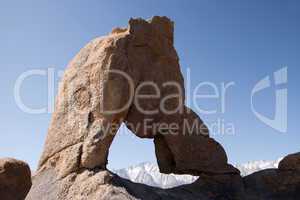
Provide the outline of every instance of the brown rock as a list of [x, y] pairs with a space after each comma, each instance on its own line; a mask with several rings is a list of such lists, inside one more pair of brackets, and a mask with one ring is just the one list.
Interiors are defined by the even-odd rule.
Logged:
[[244, 183], [247, 196], [248, 200], [295, 200], [300, 199], [300, 165], [299, 167], [300, 161], [300, 153], [292, 154], [285, 157], [279, 164], [278, 169], [269, 169], [260, 171], [244, 177]]
[[[194, 189], [195, 185], [188, 188], [180, 188], [170, 191], [129, 183], [105, 170], [110, 146], [119, 127], [122, 122], [140, 138], [154, 138], [156, 155], [161, 172], [172, 173], [213, 176], [214, 180], [226, 176], [226, 180], [238, 180], [233, 177], [239, 177], [239, 171], [227, 163], [227, 156], [221, 145], [209, 137], [208, 130], [197, 114], [184, 105], [185, 98], [183, 77], [180, 71], [179, 60], [173, 45], [173, 22], [165, 17], [154, 17], [148, 21], [141, 19], [130, 19], [128, 28], [116, 28], [107, 36], [94, 39], [82, 49], [69, 64], [61, 81], [55, 107], [38, 171], [33, 180], [33, 187], [28, 195], [27, 199], [115, 199], [138, 199], [142, 196], [149, 199], [172, 199], [176, 196], [180, 199], [197, 199], [201, 196], [205, 199], [207, 195], [195, 191], [187, 192], [188, 189]], [[137, 191], [132, 193], [134, 187]]]
[[[54, 167], [62, 177], [83, 168], [93, 169], [106, 167], [109, 148], [122, 121], [138, 136], [142, 138], [155, 138], [156, 152], [161, 171], [167, 173], [184, 173], [198, 175], [205, 173], [209, 174], [240, 173], [236, 169], [227, 164], [226, 154], [221, 145], [209, 137], [207, 128], [198, 116], [191, 110], [184, 105], [184, 85], [179, 63], [179, 59], [173, 45], [173, 22], [165, 17], [153, 17], [149, 22], [142, 19], [130, 19], [128, 29], [115, 28], [110, 35], [94, 39], [81, 50], [69, 64], [60, 85], [55, 109], [50, 126], [43, 154], [40, 160], [39, 169]], [[176, 130], [170, 129], [170, 124], [179, 125]], [[151, 98], [139, 97], [142, 95], [152, 95]], [[191, 129], [194, 123], [201, 128]]]
[[[62, 177], [83, 168], [93, 169], [106, 167], [109, 148], [120, 125], [123, 121], [138, 136], [142, 138], [155, 138], [156, 151], [161, 171], [168, 173], [186, 173], [196, 175], [204, 173], [240, 173], [227, 163], [226, 154], [222, 146], [209, 137], [207, 129], [199, 117], [191, 110], [183, 105], [184, 99], [184, 85], [176, 51], [173, 46], [173, 23], [167, 17], [154, 17], [149, 22], [142, 19], [130, 19], [128, 29], [115, 28], [110, 35], [94, 39], [81, 50], [70, 63], [66, 70], [60, 86], [55, 109], [50, 126], [43, 154], [40, 160], [39, 169], [54, 167]], [[171, 133], [170, 124], [177, 124], [179, 128]], [[153, 96], [150, 98], [136, 98], [144, 94]], [[190, 130], [195, 122], [200, 129]], [[162, 125], [168, 125], [164, 128], [154, 129]], [[190, 127], [185, 126], [187, 120]]]
[[105, 170], [85, 170], [79, 173], [72, 173], [62, 179], [55, 179], [57, 175], [54, 169], [46, 169], [33, 179], [33, 187], [25, 200], [34, 200], [38, 199], [49, 200], [61, 199], [66, 200], [133, 200], [141, 199], [146, 200], [211, 200], [240, 200], [244, 199], [241, 178], [238, 176], [228, 176], [218, 177], [217, 180], [213, 179], [205, 180], [199, 180], [192, 184], [177, 187], [169, 189], [162, 189], [149, 186], [142, 184], [134, 183], [128, 180], [122, 178]]
[[299, 153], [291, 154], [287, 156], [282, 160], [281, 161], [279, 164], [278, 168], [281, 170], [299, 170], [300, 172], [300, 151]]
[[[33, 186], [26, 199], [31, 200], [41, 199], [46, 200], [62, 199], [67, 200], [86, 200], [90, 199], [99, 200], [118, 199], [131, 200], [136, 199], [151, 200], [155, 199], [214, 200], [293, 200], [300, 199], [299, 155], [288, 155], [280, 164], [279, 169], [264, 170], [241, 179], [239, 171], [228, 163], [226, 154], [222, 146], [209, 136], [209, 131], [197, 114], [185, 106], [184, 83], [179, 64], [179, 59], [173, 45], [173, 22], [165, 17], [154, 17], [148, 21], [141, 19], [130, 19], [128, 28], [116, 28], [108, 36], [97, 38], [86, 45], [75, 57], [68, 66], [61, 82], [54, 112], [37, 174], [33, 177]], [[105, 169], [110, 146], [121, 123], [125, 123], [139, 138], [154, 138], [155, 150], [160, 171], [164, 173], [170, 173], [200, 175], [199, 180], [192, 184], [169, 189], [161, 189], [131, 182], [115, 175]]]
[[39, 175], [33, 178], [33, 186], [25, 200], [35, 200], [39, 199], [46, 200], [108, 200], [131, 200], [136, 199], [128, 193], [124, 187], [117, 187], [113, 184], [113, 180], [114, 176], [109, 172], [105, 170], [100, 171], [94, 170], [85, 170], [78, 173], [72, 173], [65, 177], [61, 179], [57, 179], [58, 174], [56, 172], [53, 168], [51, 169], [47, 169], [39, 173]]
[[283, 171], [276, 169], [267, 169], [254, 173], [243, 178], [247, 198], [245, 200], [295, 200], [300, 199], [300, 171]]
[[238, 200], [296, 200], [300, 199], [300, 176], [299, 171], [283, 171], [276, 169], [263, 170], [242, 178], [238, 175], [224, 175], [202, 176], [194, 183], [169, 189], [163, 189], [152, 187], [142, 184], [134, 183], [128, 180], [119, 177], [106, 170], [83, 170], [79, 172], [70, 174], [62, 179], [57, 179], [57, 174], [53, 168], [47, 169], [39, 173], [39, 175], [34, 177], [33, 182], [33, 187], [25, 200], [34, 200], [38, 199], [49, 200], [59, 199], [70, 200], [109, 200], [113, 199], [132, 200], [140, 199], [147, 200]]
[[179, 134], [171, 134], [167, 133], [162, 135], [157, 135], [154, 140], [159, 167], [161, 172], [166, 173], [189, 174], [198, 175], [207, 174], [211, 175], [216, 174], [239, 174], [239, 171], [230, 165], [227, 164], [227, 156], [222, 146], [213, 139], [209, 137], [207, 128], [202, 121], [193, 111], [186, 107], [184, 107], [185, 112], [183, 113], [181, 118], [185, 121], [180, 122]]
[[25, 163], [21, 161], [15, 159], [9, 158], [2, 158], [4, 159], [0, 159], [0, 199], [7, 200], [21, 200], [25, 199], [26, 196], [30, 189], [31, 185], [31, 172], [29, 166]]

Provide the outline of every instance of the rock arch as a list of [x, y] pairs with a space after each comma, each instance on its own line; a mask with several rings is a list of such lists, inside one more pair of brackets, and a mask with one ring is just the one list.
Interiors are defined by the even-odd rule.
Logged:
[[[154, 17], [148, 21], [141, 19], [130, 19], [128, 29], [116, 28], [108, 36], [97, 38], [88, 43], [75, 57], [69, 64], [61, 81], [55, 107], [42, 156], [39, 165], [39, 171], [50, 167], [56, 169], [61, 177], [82, 169], [106, 168], [108, 154], [110, 145], [121, 122], [125, 123], [138, 136], [142, 138], [154, 138], [157, 160], [161, 173], [171, 173], [196, 175], [207, 174], [239, 174], [237, 170], [227, 163], [227, 156], [221, 145], [209, 137], [208, 131], [201, 119], [190, 109], [184, 105], [184, 81], [180, 70], [179, 59], [173, 44], [173, 22], [165, 17]], [[175, 132], [168, 127], [157, 130], [152, 127], [163, 124], [177, 124], [178, 128]], [[192, 130], [185, 126], [186, 121], [191, 124], [195, 123], [202, 128]], [[161, 95], [157, 95], [155, 88], [151, 84], [139, 87], [142, 83], [154, 83]], [[139, 102], [135, 101], [138, 88], [141, 95]], [[144, 121], [150, 121], [150, 130], [145, 126]], [[159, 108], [156, 112], [148, 113], [143, 111], [155, 110], [155, 108]], [[175, 83], [176, 87], [166, 84], [167, 82]], [[154, 98], [142, 98], [150, 94]], [[164, 110], [160, 106], [162, 101]], [[165, 110], [174, 112], [165, 112]]]

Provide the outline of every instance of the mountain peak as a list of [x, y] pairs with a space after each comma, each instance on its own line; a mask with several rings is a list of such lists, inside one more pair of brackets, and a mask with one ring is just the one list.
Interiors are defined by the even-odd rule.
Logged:
[[[138, 183], [146, 184], [150, 186], [164, 188], [169, 188], [192, 183], [199, 178], [196, 176], [186, 175], [164, 174], [159, 172], [158, 165], [150, 162], [143, 162], [138, 164], [130, 166], [131, 167], [115, 170], [111, 170], [115, 173], [121, 177], [132, 181]], [[250, 161], [246, 163], [242, 164], [237, 164], [234, 166], [241, 171], [241, 176], [246, 176], [255, 172], [265, 169], [274, 168], [278, 168], [278, 165], [282, 158], [272, 161], [268, 160], [264, 160]]]

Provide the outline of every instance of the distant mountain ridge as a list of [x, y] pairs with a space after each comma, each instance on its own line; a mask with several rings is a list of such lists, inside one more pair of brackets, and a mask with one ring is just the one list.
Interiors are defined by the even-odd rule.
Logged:
[[[170, 175], [160, 173], [157, 164], [146, 162], [137, 165], [131, 166], [127, 168], [116, 170], [111, 170], [115, 173], [122, 177], [130, 180], [134, 182], [146, 184], [155, 187], [166, 188], [170, 188], [175, 187], [180, 185], [189, 184], [195, 181], [199, 177], [188, 175], [182, 175], [168, 174]], [[251, 161], [243, 164], [239, 164], [235, 165], [241, 172], [241, 176], [246, 176], [253, 173], [264, 169], [273, 168], [277, 168], [279, 163], [283, 159], [281, 158], [273, 161], [262, 160], [260, 161]]]
[[246, 163], [242, 164], [238, 164], [234, 166], [239, 169], [241, 172], [241, 176], [246, 176], [255, 172], [265, 169], [274, 168], [278, 168], [279, 162], [284, 158], [279, 158], [279, 159], [272, 161], [263, 160], [257, 161], [250, 161]]

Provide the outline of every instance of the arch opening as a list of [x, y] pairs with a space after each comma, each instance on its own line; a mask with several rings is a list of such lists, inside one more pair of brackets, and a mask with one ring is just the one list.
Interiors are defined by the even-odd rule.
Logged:
[[124, 123], [122, 123], [110, 147], [108, 158], [108, 163], [107, 168], [116, 174], [121, 177], [129, 180], [133, 182], [138, 183], [145, 184], [149, 186], [157, 187], [166, 189], [167, 188], [171, 188], [187, 184], [193, 183], [199, 177], [190, 175], [184, 175], [166, 174], [160, 173], [156, 158], [155, 151], [155, 147], [152, 139], [140, 138], [135, 135], [132, 131], [128, 129]]

